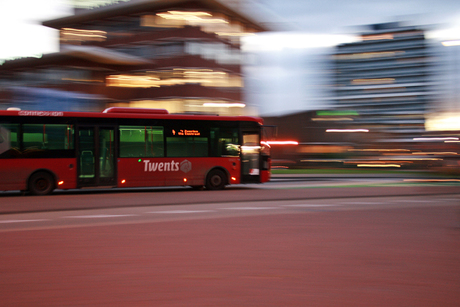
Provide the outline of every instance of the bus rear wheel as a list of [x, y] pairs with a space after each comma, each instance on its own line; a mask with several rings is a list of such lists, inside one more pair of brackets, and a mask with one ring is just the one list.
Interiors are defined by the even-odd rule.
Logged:
[[225, 187], [227, 180], [226, 181], [226, 176], [224, 172], [220, 170], [212, 170], [208, 175], [206, 181], [206, 188], [209, 190], [221, 190]]
[[39, 172], [32, 175], [29, 180], [28, 189], [31, 194], [36, 195], [47, 195], [51, 193], [54, 189], [54, 180], [52, 175], [46, 172]]

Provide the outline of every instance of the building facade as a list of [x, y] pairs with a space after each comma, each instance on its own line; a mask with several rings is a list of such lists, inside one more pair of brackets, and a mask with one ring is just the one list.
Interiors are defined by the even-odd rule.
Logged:
[[354, 124], [369, 129], [380, 131], [394, 138], [402, 138], [422, 132], [424, 128], [425, 115], [432, 103], [435, 85], [433, 81], [434, 65], [434, 57], [428, 41], [426, 41], [423, 28], [411, 26], [405, 26], [399, 23], [387, 23], [368, 26], [370, 30], [361, 34], [361, 41], [337, 46], [336, 52], [333, 56], [335, 69], [335, 99], [336, 107], [356, 111], [361, 115]]
[[[110, 106], [162, 108], [172, 113], [210, 113], [226, 115], [250, 115], [254, 113], [243, 100], [242, 54], [240, 48], [240, 37], [267, 30], [247, 17], [215, 0], [163, 0], [141, 1], [132, 0], [87, 10], [79, 10], [75, 15], [42, 22], [46, 26], [58, 30], [60, 51], [53, 54], [46, 54], [39, 58], [27, 58], [5, 62], [0, 68], [0, 108], [15, 107], [46, 109], [87, 110], [97, 111]], [[59, 99], [69, 103], [58, 103]], [[50, 94], [54, 99], [47, 99]]]

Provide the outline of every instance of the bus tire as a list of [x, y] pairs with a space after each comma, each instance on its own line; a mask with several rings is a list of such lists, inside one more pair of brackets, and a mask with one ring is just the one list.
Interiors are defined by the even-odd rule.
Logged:
[[206, 188], [209, 190], [223, 190], [227, 182], [227, 179], [225, 173], [220, 170], [217, 169], [210, 171], [206, 179]]
[[51, 193], [54, 189], [55, 188], [53, 176], [50, 173], [46, 172], [37, 172], [30, 177], [28, 184], [28, 189], [31, 194], [36, 195], [47, 195]]

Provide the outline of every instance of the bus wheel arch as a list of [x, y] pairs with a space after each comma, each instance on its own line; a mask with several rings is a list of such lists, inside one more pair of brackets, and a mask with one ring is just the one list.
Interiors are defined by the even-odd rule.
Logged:
[[226, 170], [221, 168], [213, 168], [207, 174], [205, 183], [206, 189], [211, 190], [221, 190], [225, 188], [225, 187], [228, 183], [228, 174]]
[[51, 194], [56, 187], [56, 176], [51, 172], [47, 170], [37, 170], [29, 176], [27, 183], [27, 189], [31, 194], [36, 195], [46, 195]]

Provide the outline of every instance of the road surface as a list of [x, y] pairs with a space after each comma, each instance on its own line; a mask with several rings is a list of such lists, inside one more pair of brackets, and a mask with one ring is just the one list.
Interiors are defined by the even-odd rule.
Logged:
[[[27, 210], [11, 214], [4, 210], [0, 217], [0, 273], [0, 306], [460, 306], [460, 212], [458, 187], [406, 187], [405, 191], [390, 187], [330, 187], [304, 188], [290, 186], [266, 188], [262, 186], [221, 191], [158, 190], [137, 192], [89, 193], [65, 193], [44, 197], [0, 196], [0, 206], [9, 208], [14, 201]], [[172, 199], [178, 203], [167, 204]]]

